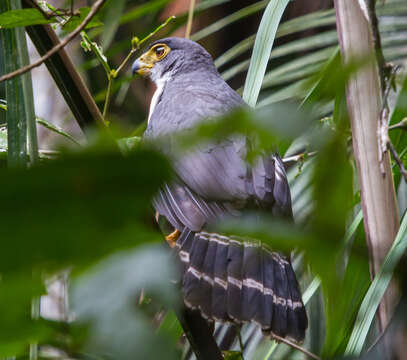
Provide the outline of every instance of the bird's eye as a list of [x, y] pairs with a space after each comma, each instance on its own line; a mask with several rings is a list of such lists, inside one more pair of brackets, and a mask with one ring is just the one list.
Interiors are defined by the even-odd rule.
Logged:
[[157, 57], [160, 58], [164, 55], [165, 51], [165, 48], [163, 46], [159, 46], [154, 49], [154, 50]]

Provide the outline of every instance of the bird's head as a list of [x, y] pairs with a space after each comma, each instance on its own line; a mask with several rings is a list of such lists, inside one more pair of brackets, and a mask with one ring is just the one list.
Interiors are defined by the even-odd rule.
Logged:
[[216, 71], [212, 58], [206, 50], [200, 45], [194, 41], [182, 38], [172, 37], [158, 40], [149, 45], [148, 49], [132, 64], [132, 72], [141, 75], [148, 76], [155, 82], [179, 72], [184, 73], [201, 70], [208, 71]]

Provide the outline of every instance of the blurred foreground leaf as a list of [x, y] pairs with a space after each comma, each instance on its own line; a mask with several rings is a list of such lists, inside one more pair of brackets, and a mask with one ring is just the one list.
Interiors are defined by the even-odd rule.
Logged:
[[149, 221], [150, 203], [152, 197], [164, 180], [169, 178], [169, 165], [162, 156], [152, 151], [139, 149], [125, 157], [117, 151], [92, 149], [85, 152], [62, 155], [61, 159], [25, 170], [21, 169], [0, 170], [0, 237], [4, 242], [0, 256], [0, 271], [4, 272], [28, 270], [32, 267], [50, 269], [62, 268], [72, 264], [85, 264], [89, 261], [97, 259], [116, 249], [132, 246], [159, 238], [158, 233], [154, 232]]
[[87, 347], [87, 351], [100, 355], [109, 354], [108, 358], [121, 359], [175, 359], [180, 357], [175, 346], [177, 339], [163, 332], [156, 333], [151, 320], [138, 304], [141, 292], [150, 296], [162, 306], [168, 307], [176, 306], [179, 293], [171, 281], [177, 278], [175, 267], [169, 252], [164, 246], [148, 246], [138, 250], [127, 253], [122, 252], [108, 258], [74, 281], [72, 292], [73, 309], [78, 321], [91, 324], [91, 333]]
[[[247, 107], [241, 108], [222, 117], [216, 118], [211, 121], [202, 122], [195, 127], [186, 131], [179, 136], [179, 144], [183, 149], [193, 147], [200, 143], [221, 141], [229, 136], [240, 135], [247, 136], [251, 140], [251, 145], [247, 156], [250, 161], [258, 155], [265, 152], [278, 151], [284, 154], [293, 139], [308, 130], [312, 124], [312, 119], [311, 115], [305, 111], [297, 111], [297, 106], [292, 104], [273, 104], [275, 105], [254, 110]], [[162, 141], [166, 141], [163, 137]]]
[[[35, 342], [44, 340], [52, 334], [52, 330], [47, 328], [42, 322], [31, 320], [31, 303], [33, 298], [45, 294], [46, 291], [40, 276], [31, 274], [15, 274], [10, 276], [2, 276], [0, 283], [0, 357], [5, 357], [22, 354], [26, 348], [29, 341]], [[6, 245], [4, 241], [2, 247]]]

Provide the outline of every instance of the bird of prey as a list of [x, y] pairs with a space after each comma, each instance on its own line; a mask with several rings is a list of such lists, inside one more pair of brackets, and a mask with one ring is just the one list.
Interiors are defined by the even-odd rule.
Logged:
[[[251, 166], [245, 161], [248, 139], [244, 136], [233, 135], [218, 141], [198, 145], [190, 152], [179, 154], [171, 141], [160, 143], [160, 149], [172, 159], [176, 178], [163, 186], [154, 200], [154, 207], [159, 214], [165, 217], [175, 230], [167, 239], [174, 245], [182, 264], [182, 290], [186, 306], [200, 310], [202, 316], [211, 321], [231, 322], [239, 324], [251, 321], [258, 323], [265, 334], [289, 338], [297, 342], [303, 341], [308, 322], [299, 287], [289, 256], [273, 251], [264, 244], [238, 240], [210, 231], [207, 227], [227, 216], [241, 216], [246, 209], [256, 207], [277, 216], [292, 217], [291, 198], [283, 162], [278, 154], [262, 155]], [[133, 74], [148, 75], [157, 87], [151, 102], [147, 128], [144, 137], [150, 139], [165, 137], [171, 139], [201, 123], [222, 115], [245, 105], [242, 99], [220, 76], [209, 53], [197, 43], [187, 39], [171, 37], [155, 41], [132, 65]]]

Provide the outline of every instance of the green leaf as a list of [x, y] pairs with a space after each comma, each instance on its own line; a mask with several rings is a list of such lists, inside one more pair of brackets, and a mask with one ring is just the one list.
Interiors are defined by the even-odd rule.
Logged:
[[34, 342], [43, 341], [52, 334], [52, 329], [47, 327], [41, 322], [31, 320], [28, 310], [31, 306], [32, 297], [38, 297], [46, 293], [42, 277], [28, 272], [28, 274], [18, 274], [11, 276], [3, 274], [0, 284], [0, 357], [10, 357], [24, 354], [29, 344], [30, 340]]
[[102, 31], [101, 46], [105, 49], [109, 47], [114, 38], [114, 36], [119, 26], [120, 20], [125, 8], [126, 0], [109, 0], [104, 7], [105, 11], [103, 33]]
[[[76, 29], [83, 21], [89, 13], [91, 8], [87, 7], [83, 7], [77, 10], [79, 11], [79, 16], [75, 16], [75, 15], [70, 18], [68, 22], [63, 25], [62, 28], [65, 33], [68, 33]], [[85, 28], [88, 29], [98, 27], [103, 25], [103, 23], [102, 23], [97, 15], [96, 14], [86, 26]]]
[[308, 55], [306, 55], [288, 62], [272, 70], [265, 75], [263, 82], [262, 87], [268, 87], [280, 84], [287, 79], [293, 78], [292, 72], [296, 75], [296, 78], [301, 78], [305, 76], [315, 73], [322, 62], [328, 59], [336, 50], [338, 46], [333, 46], [318, 50]]
[[216, 22], [208, 26], [207, 27], [191, 36], [191, 40], [198, 41], [205, 37], [209, 36], [209, 35], [238, 20], [240, 20], [257, 12], [263, 9], [267, 4], [269, 0], [263, 0], [258, 2], [241, 9], [232, 14], [227, 16]]
[[82, 40], [81, 44], [82, 48], [86, 51], [93, 51], [95, 54], [98, 61], [103, 67], [106, 73], [107, 77], [109, 77], [112, 71], [109, 64], [106, 56], [104, 55], [103, 50], [96, 42], [93, 42], [85, 31], [82, 31], [81, 34]]
[[[337, 43], [337, 38], [336, 31], [327, 31], [322, 33], [312, 36], [289, 42], [279, 46], [275, 47], [271, 53], [270, 60], [276, 59], [284, 56], [291, 55], [294, 53], [304, 51], [309, 51], [315, 49], [321, 48], [321, 47]], [[227, 80], [229, 78], [247, 69], [250, 63], [250, 59], [248, 59], [232, 67], [223, 73], [222, 72], [222, 77]], [[216, 63], [222, 63], [218, 60], [224, 60], [223, 55], [217, 59]], [[278, 37], [278, 31], [276, 37]]]
[[223, 351], [224, 359], [227, 360], [243, 360], [243, 354], [239, 351]]
[[360, 307], [352, 333], [346, 348], [345, 355], [359, 356], [364, 346], [367, 334], [372, 324], [375, 315], [381, 300], [393, 275], [395, 269], [401, 258], [407, 249], [407, 217], [405, 215], [393, 244], [382, 265], [379, 272], [377, 273], [366, 294]]
[[17, 9], [4, 12], [0, 14], [0, 28], [7, 29], [18, 27], [22, 27], [34, 25], [44, 24], [48, 24], [57, 22], [55, 17], [50, 18], [46, 18], [38, 9]]
[[181, 337], [184, 331], [174, 311], [175, 310], [170, 309], [167, 313], [159, 328], [158, 329], [157, 333], [160, 334], [165, 334], [173, 338], [174, 342], [178, 342]]
[[[28, 111], [27, 108], [29, 99], [25, 99], [26, 91], [24, 82], [27, 81], [28, 74], [10, 79], [6, 83], [6, 97], [8, 108], [6, 115], [6, 119], [8, 127], [8, 166], [12, 167], [25, 166], [27, 162], [27, 120]], [[27, 59], [23, 55], [25, 40], [24, 28], [16, 28], [14, 29], [4, 29], [0, 31], [2, 57], [4, 60], [4, 71], [8, 73], [20, 68], [24, 65], [24, 59]], [[21, 7], [20, 1], [13, 1], [7, 0], [0, 2], [0, 12]]]
[[279, 22], [286, 7], [289, 1], [287, 0], [280, 0], [278, 1], [269, 2], [261, 21], [256, 37], [255, 43], [249, 68], [243, 92], [243, 98], [247, 104], [253, 107], [256, 105], [258, 96], [260, 91], [267, 65], [270, 54]]
[[77, 145], [81, 146], [81, 144], [69, 134], [66, 132], [61, 128], [57, 126], [52, 124], [45, 120], [40, 118], [36, 118], [36, 122], [42, 126], [53, 132], [62, 136], [68, 139]]
[[[38, 147], [38, 143], [36, 123], [34, 104], [34, 100], [32, 80], [31, 72], [27, 72], [21, 76], [23, 96], [24, 100], [24, 108], [27, 131], [27, 139], [28, 151], [31, 163], [37, 162], [39, 158]], [[21, 66], [26, 66], [30, 64], [30, 56], [29, 58], [26, 35], [23, 29], [18, 29], [17, 32], [18, 56], [20, 59]]]
[[0, 109], [5, 110], [3, 111], [7, 111], [7, 101], [2, 99], [0, 99]]
[[[168, 307], [177, 306], [179, 292], [171, 281], [178, 277], [170, 252], [165, 247], [149, 245], [132, 252], [121, 252], [106, 259], [75, 280], [72, 290], [72, 306], [77, 319], [81, 323], [88, 323], [92, 326], [86, 349], [96, 355], [109, 354], [112, 359], [134, 359], [136, 354], [138, 359], [178, 359], [175, 343], [179, 340], [170, 336], [165, 332], [156, 333], [151, 318], [158, 309], [157, 305]], [[142, 291], [146, 299], [151, 297], [154, 301], [145, 301], [139, 305]]]
[[130, 151], [134, 150], [139, 145], [141, 141], [141, 137], [139, 136], [132, 136], [134, 137], [130, 137], [118, 139], [118, 144], [120, 148], [124, 153], [128, 153]]
[[[325, 25], [334, 24], [335, 20], [332, 10], [326, 10], [309, 14], [281, 23], [276, 34], [276, 38], [284, 36], [303, 30], [308, 30], [312, 28]], [[240, 55], [251, 48], [255, 40], [255, 35], [251, 35], [228, 50], [215, 61], [216, 66], [221, 66]]]
[[[169, 167], [167, 162], [160, 154], [139, 148], [124, 157], [118, 150], [110, 150], [104, 141], [104, 149], [91, 148], [84, 152], [77, 152], [70, 154], [61, 153], [60, 157], [56, 160], [26, 169], [0, 169], [0, 217], [1, 221], [0, 236], [5, 242], [0, 253], [0, 272], [5, 273], [33, 269], [60, 269], [72, 264], [83, 265], [95, 260], [117, 249], [135, 246], [140, 243], [161, 239], [160, 235], [150, 225], [149, 219], [151, 199], [163, 182], [169, 178]], [[20, 225], [23, 218], [24, 226]]]
[[8, 146], [7, 143], [7, 128], [5, 127], [0, 126], [0, 151], [7, 151]]
[[330, 56], [324, 65], [314, 84], [309, 91], [302, 102], [300, 106], [305, 106], [305, 105], [314, 103], [320, 100], [324, 95], [324, 91], [326, 88], [326, 82], [330, 81], [330, 78], [341, 65], [341, 59], [339, 49], [337, 46]]
[[120, 24], [122, 25], [128, 23], [137, 19], [143, 16], [145, 16], [155, 12], [163, 8], [167, 3], [171, 1], [172, 0], [154, 0], [148, 2], [144, 4], [142, 4], [126, 12], [120, 19]]
[[[392, 114], [390, 121], [390, 126], [400, 122], [407, 117], [407, 76], [405, 76], [400, 92], [397, 99], [396, 105]], [[390, 134], [391, 138], [396, 147], [397, 150], [401, 152], [407, 147], [407, 137], [404, 131], [400, 130], [397, 130]]]

